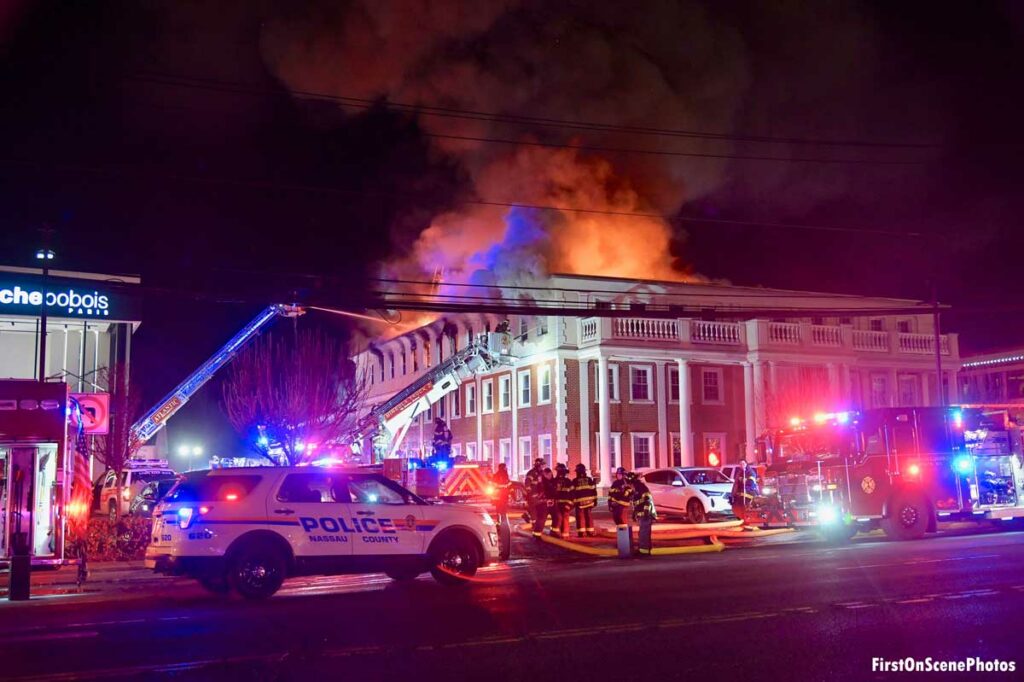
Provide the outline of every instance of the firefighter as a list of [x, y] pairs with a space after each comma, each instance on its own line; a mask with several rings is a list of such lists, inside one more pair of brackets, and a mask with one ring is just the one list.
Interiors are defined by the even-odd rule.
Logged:
[[435, 427], [432, 442], [432, 457], [434, 461], [443, 460], [447, 461], [451, 456], [451, 448], [453, 435], [444, 419], [440, 417], [435, 419]]
[[608, 506], [618, 530], [627, 526], [628, 514], [632, 507], [633, 490], [627, 478], [627, 472], [622, 466], [616, 470], [615, 478], [609, 490]]
[[570, 514], [574, 505], [574, 488], [573, 483], [568, 477], [568, 469], [565, 464], [559, 463], [556, 468], [556, 474], [554, 481], [556, 500], [556, 514], [552, 518], [552, 535], [559, 537], [568, 537], [570, 533]]
[[534, 536], [539, 538], [549, 516], [551, 521], [551, 534], [556, 536], [560, 535], [560, 522], [558, 502], [558, 485], [550, 467], [543, 467], [542, 486], [544, 501], [544, 506], [538, 521], [534, 525]]
[[656, 511], [651, 492], [641, 478], [634, 473], [629, 473], [628, 481], [633, 490], [632, 500], [633, 504], [633, 517], [639, 524], [638, 550], [641, 556], [650, 556], [652, 547], [652, 539], [651, 535], [653, 522], [657, 519]]
[[579, 537], [587, 536], [592, 537], [596, 536], [593, 520], [593, 509], [597, 503], [597, 486], [595, 480], [587, 474], [586, 466], [580, 462], [575, 468], [576, 477], [573, 481], [575, 510], [577, 526], [577, 533]]
[[759, 491], [755, 468], [748, 465], [747, 461], [744, 457], [740, 462], [740, 471], [733, 482], [732, 495], [732, 509], [737, 518], [745, 521], [747, 508], [751, 506]]
[[533, 468], [528, 471], [524, 479], [524, 486], [527, 498], [528, 513], [524, 515], [524, 520], [533, 523], [533, 533], [534, 537], [540, 537], [547, 514], [547, 505], [544, 490], [544, 460], [538, 457], [534, 462]]
[[511, 482], [507, 470], [506, 464], [503, 462], [498, 465], [498, 468], [495, 473], [490, 476], [490, 483], [494, 489], [494, 503], [495, 509], [499, 522], [503, 519], [507, 519], [509, 496]]

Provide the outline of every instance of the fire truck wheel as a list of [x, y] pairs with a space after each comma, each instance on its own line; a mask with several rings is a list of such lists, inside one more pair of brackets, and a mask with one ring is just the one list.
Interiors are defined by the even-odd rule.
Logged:
[[928, 528], [931, 509], [926, 499], [919, 495], [907, 492], [895, 494], [889, 506], [887, 518], [883, 519], [882, 526], [887, 536], [893, 539], [900, 540], [917, 539], [923, 537]]
[[472, 540], [460, 533], [451, 534], [438, 539], [431, 548], [430, 554], [434, 564], [430, 571], [435, 580], [444, 585], [454, 586], [467, 584], [476, 573], [481, 561], [479, 549]]
[[282, 585], [287, 568], [286, 559], [276, 547], [265, 541], [254, 541], [240, 548], [231, 561], [228, 573], [228, 579], [232, 587], [243, 597], [254, 600], [267, 598], [274, 594]]
[[687, 514], [689, 522], [695, 524], [705, 523], [707, 516], [704, 507], [700, 500], [693, 498], [687, 504]]

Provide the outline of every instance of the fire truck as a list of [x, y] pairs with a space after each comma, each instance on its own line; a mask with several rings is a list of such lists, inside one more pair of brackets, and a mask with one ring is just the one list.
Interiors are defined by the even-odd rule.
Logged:
[[400, 457], [398, 453], [405, 436], [415, 419], [475, 375], [493, 370], [501, 366], [514, 364], [511, 348], [511, 334], [503, 332], [488, 332], [479, 336], [464, 348], [418, 378], [390, 398], [375, 406], [361, 419], [357, 428], [347, 439], [354, 453], [360, 454], [369, 442], [373, 462], [383, 462], [385, 475], [405, 485], [421, 496], [431, 498], [485, 496], [490, 474], [489, 466], [470, 462], [458, 463], [446, 458], [426, 459]]
[[889, 537], [902, 540], [918, 538], [936, 530], [938, 522], [958, 520], [989, 520], [1002, 525], [1019, 524], [1024, 517], [1024, 470], [1022, 466], [1021, 432], [1004, 411], [959, 407], [908, 407], [819, 414], [808, 420], [794, 418], [788, 427], [768, 432], [760, 445], [769, 464], [762, 488], [764, 508], [776, 510], [788, 525], [816, 527], [830, 539], [847, 539], [859, 532], [882, 528]]

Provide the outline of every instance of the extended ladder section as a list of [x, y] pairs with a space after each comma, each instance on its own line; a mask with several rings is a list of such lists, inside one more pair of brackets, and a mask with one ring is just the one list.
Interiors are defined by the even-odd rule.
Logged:
[[174, 414], [184, 406], [187, 401], [269, 323], [278, 317], [296, 317], [305, 313], [301, 307], [283, 304], [274, 304], [266, 308], [225, 344], [211, 357], [176, 387], [153, 408], [132, 426], [131, 439], [140, 444], [144, 443], [154, 436]]
[[492, 331], [479, 337], [464, 349], [457, 352], [436, 367], [428, 371], [390, 398], [374, 408], [360, 422], [351, 439], [354, 450], [358, 451], [365, 438], [373, 438], [375, 454], [381, 459], [393, 456], [416, 417], [425, 412], [434, 404], [456, 389], [465, 381], [473, 376], [493, 370], [501, 366], [515, 364], [511, 354], [511, 334]]

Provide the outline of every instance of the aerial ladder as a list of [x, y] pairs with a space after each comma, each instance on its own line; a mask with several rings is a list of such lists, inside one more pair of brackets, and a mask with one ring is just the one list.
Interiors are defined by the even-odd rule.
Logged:
[[458, 389], [462, 383], [478, 374], [489, 372], [501, 366], [515, 364], [511, 352], [511, 334], [504, 332], [490, 332], [480, 335], [467, 346], [421, 376], [387, 400], [374, 407], [359, 421], [356, 429], [349, 437], [353, 452], [358, 454], [367, 439], [373, 442], [373, 460], [377, 462], [394, 457], [414, 420], [447, 395]]
[[295, 318], [306, 312], [301, 306], [282, 304], [272, 304], [262, 311], [203, 364], [193, 372], [132, 426], [129, 438], [134, 443], [141, 445], [148, 441], [165, 425], [169, 418], [179, 411], [198, 390], [204, 385], [268, 324], [279, 317]]

